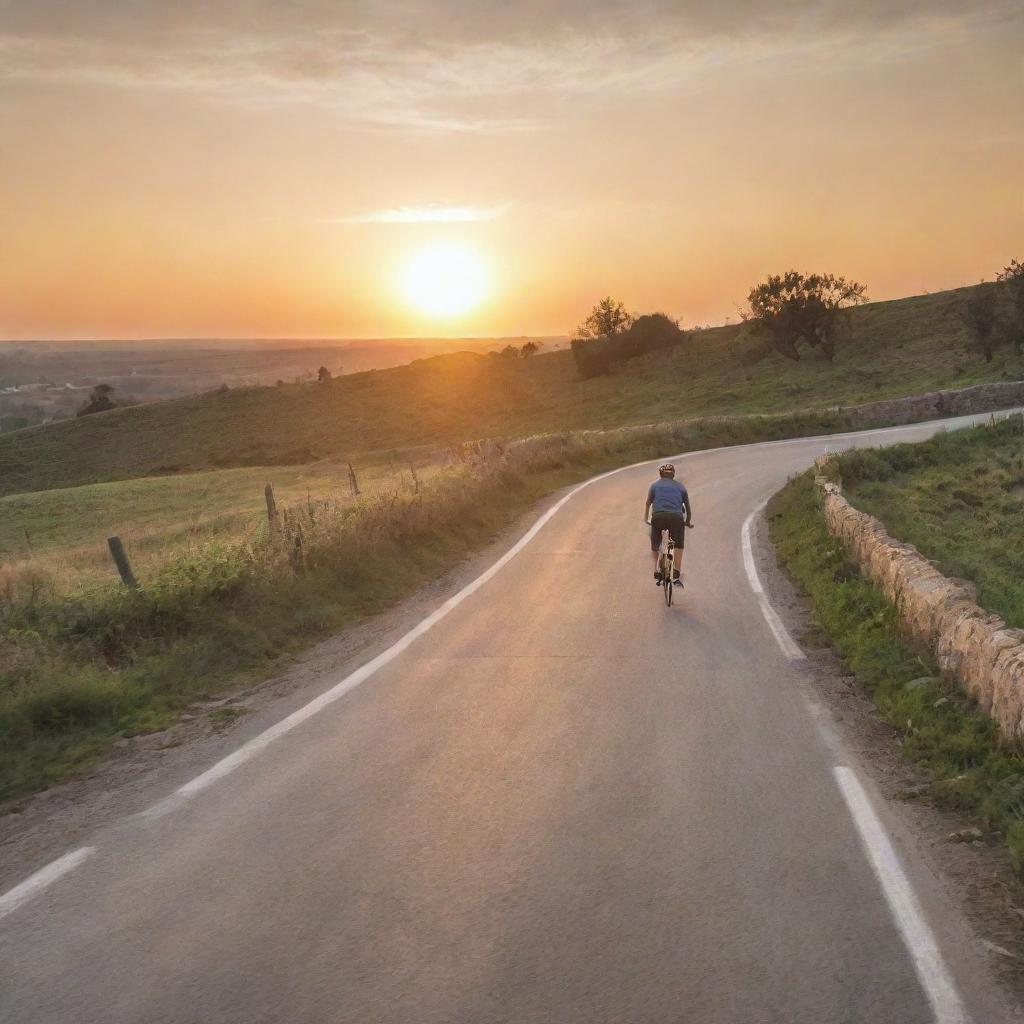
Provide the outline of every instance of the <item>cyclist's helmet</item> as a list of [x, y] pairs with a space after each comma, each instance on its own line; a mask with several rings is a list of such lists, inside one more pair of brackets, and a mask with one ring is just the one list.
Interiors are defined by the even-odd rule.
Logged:
[[659, 467], [659, 474], [662, 476], [670, 476], [674, 477], [675, 473], [675, 468], [673, 463], [665, 463]]

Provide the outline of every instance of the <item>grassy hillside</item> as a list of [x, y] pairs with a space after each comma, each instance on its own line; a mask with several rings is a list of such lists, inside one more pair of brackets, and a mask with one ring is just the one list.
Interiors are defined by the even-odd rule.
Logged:
[[238, 389], [132, 408], [0, 436], [0, 495], [112, 480], [240, 466], [295, 465], [376, 450], [445, 443], [486, 436], [517, 436], [571, 429], [608, 427], [701, 415], [818, 407], [1021, 375], [1023, 359], [1002, 353], [990, 364], [965, 353], [963, 331], [954, 307], [963, 294], [948, 292], [864, 306], [854, 312], [850, 333], [833, 364], [811, 356], [797, 364], [774, 355], [745, 367], [736, 352], [745, 345], [736, 326], [696, 332], [685, 346], [625, 362], [612, 375], [580, 382], [568, 351], [515, 360], [465, 353], [418, 361], [408, 366], [341, 377], [328, 383]]
[[878, 517], [894, 537], [913, 544], [946, 575], [970, 580], [977, 585], [979, 604], [1003, 617], [1010, 626], [1024, 629], [1024, 545], [1007, 540], [1024, 537], [1024, 420], [1015, 416], [997, 424], [939, 436], [925, 443], [872, 450], [856, 450], [841, 457], [839, 465], [847, 496], [855, 506]]

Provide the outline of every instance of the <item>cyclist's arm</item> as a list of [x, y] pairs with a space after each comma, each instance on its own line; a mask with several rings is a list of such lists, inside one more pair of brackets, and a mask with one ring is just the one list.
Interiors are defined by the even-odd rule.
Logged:
[[649, 497], [645, 505], [644, 516], [644, 520], [649, 523], [650, 520], [650, 513], [653, 502]]
[[692, 506], [688, 491], [684, 491], [685, 522], [687, 526], [692, 526]]

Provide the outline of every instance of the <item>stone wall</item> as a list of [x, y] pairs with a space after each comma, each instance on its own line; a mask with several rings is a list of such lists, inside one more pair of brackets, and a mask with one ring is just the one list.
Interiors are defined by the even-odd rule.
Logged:
[[940, 391], [841, 408], [835, 411], [851, 414], [862, 426], [886, 425], [901, 422], [910, 422], [995, 411], [1024, 404], [1024, 381], [1004, 381], [977, 385], [955, 390]]
[[945, 677], [956, 681], [997, 724], [1003, 737], [1010, 741], [1024, 740], [1024, 630], [1008, 628], [1002, 619], [978, 606], [974, 586], [966, 581], [946, 578], [912, 546], [892, 539], [879, 520], [852, 507], [842, 494], [840, 485], [830, 481], [829, 456], [818, 460], [816, 481], [829, 531], [841, 540], [862, 570], [894, 606], [906, 638], [932, 653]]

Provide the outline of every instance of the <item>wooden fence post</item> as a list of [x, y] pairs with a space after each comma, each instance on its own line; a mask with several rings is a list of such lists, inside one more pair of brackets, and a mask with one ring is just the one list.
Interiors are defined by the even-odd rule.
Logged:
[[122, 581], [125, 585], [133, 589], [137, 589], [139, 585], [133, 571], [127, 554], [121, 540], [118, 536], [108, 537], [108, 546]]
[[271, 532], [275, 532], [279, 526], [278, 517], [278, 512], [272, 483], [267, 483], [265, 487], [265, 495], [267, 511], [268, 523]]
[[359, 497], [361, 493], [359, 487], [354, 469], [351, 462], [348, 462], [349, 480], [353, 497]]

